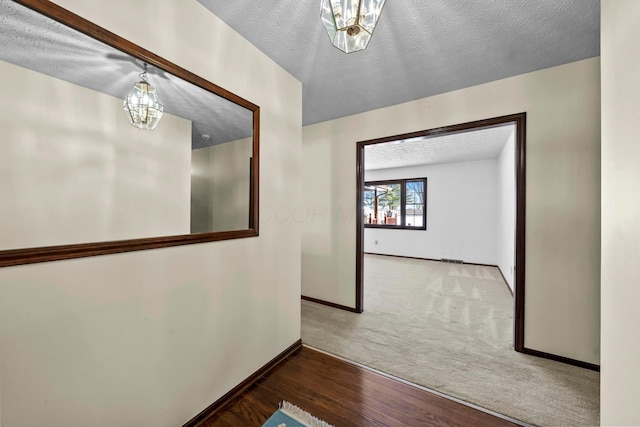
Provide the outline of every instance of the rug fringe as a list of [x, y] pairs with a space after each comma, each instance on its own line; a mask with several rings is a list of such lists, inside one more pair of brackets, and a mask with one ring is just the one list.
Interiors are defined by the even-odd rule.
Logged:
[[286, 401], [282, 401], [280, 404], [280, 409], [286, 414], [300, 422], [304, 423], [310, 427], [335, 427], [315, 417], [309, 413], [298, 407]]

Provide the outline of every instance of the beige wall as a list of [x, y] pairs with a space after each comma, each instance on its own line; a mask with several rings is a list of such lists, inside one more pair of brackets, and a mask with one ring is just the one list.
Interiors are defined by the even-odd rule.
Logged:
[[527, 111], [526, 311], [525, 345], [529, 348], [592, 363], [599, 363], [600, 189], [600, 111], [599, 58], [594, 58], [361, 114], [303, 127], [303, 205], [307, 214], [302, 222], [302, 285], [303, 295], [353, 307], [355, 303], [355, 268], [356, 142], [376, 138]]
[[0, 147], [0, 197], [8, 201], [0, 211], [0, 223], [3, 229], [0, 249], [9, 249], [184, 234], [189, 232], [189, 216], [191, 121], [168, 114], [163, 115], [161, 125], [152, 132], [133, 128], [122, 110], [122, 100], [24, 68], [0, 61], [0, 111], [7, 112], [0, 115], [1, 142]]
[[638, 399], [640, 395], [640, 341], [638, 337], [640, 289], [640, 264], [638, 258], [640, 251], [640, 139], [638, 135], [638, 119], [640, 115], [640, 63], [638, 59], [638, 41], [640, 37], [640, 3], [636, 0], [603, 0], [601, 6], [602, 102], [602, 311], [601, 425], [640, 425], [640, 407]]
[[212, 182], [211, 173], [211, 151], [208, 147], [191, 151], [191, 210], [190, 214], [191, 218], [190, 233], [197, 233], [210, 231], [212, 227], [211, 200], [211, 186]]
[[[196, 232], [211, 231], [223, 231], [247, 229], [249, 225], [250, 163], [253, 138], [245, 138], [192, 151], [193, 166], [192, 175], [192, 231]], [[197, 199], [197, 206], [193, 205]]]
[[[2, 427], [42, 425], [55, 426], [85, 425], [98, 426], [176, 426], [184, 423], [300, 338], [300, 226], [290, 218], [261, 217], [259, 237], [128, 253], [0, 269], [0, 370]], [[59, 4], [261, 106], [261, 204], [300, 203], [301, 84], [193, 0], [140, 1], [116, 0], [101, 4], [79, 0], [57, 0]]]

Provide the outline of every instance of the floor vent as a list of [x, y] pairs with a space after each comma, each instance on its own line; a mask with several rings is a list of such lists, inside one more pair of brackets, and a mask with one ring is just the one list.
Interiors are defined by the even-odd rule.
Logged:
[[451, 259], [443, 259], [445, 258], [441, 259], [441, 262], [453, 263], [460, 264], [464, 264], [464, 262], [463, 260]]

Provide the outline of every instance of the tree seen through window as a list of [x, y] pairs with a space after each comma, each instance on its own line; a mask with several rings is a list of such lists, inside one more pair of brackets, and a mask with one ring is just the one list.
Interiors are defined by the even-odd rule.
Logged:
[[364, 221], [365, 226], [379, 227], [400, 228], [426, 229], [425, 215], [426, 211], [426, 178], [407, 179], [387, 181], [365, 182], [363, 195]]

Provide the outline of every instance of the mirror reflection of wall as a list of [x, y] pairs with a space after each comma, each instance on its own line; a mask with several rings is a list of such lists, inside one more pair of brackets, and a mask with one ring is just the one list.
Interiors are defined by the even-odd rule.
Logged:
[[196, 149], [192, 151], [191, 210], [191, 233], [246, 229], [249, 225], [249, 199], [247, 195], [250, 191], [250, 162], [252, 150], [252, 137], [223, 144]]
[[3, 131], [0, 147], [0, 197], [7, 202], [0, 211], [1, 250], [248, 229], [250, 212], [250, 160], [253, 156], [253, 112], [237, 104], [153, 66], [148, 66], [148, 82], [156, 88], [164, 106], [164, 115], [154, 131], [133, 128], [123, 110], [123, 99], [140, 78], [144, 62], [10, 0], [0, 0], [0, 76], [0, 125]]
[[0, 66], [0, 90], [3, 95], [0, 99], [0, 125], [3, 131], [0, 147], [0, 195], [6, 202], [0, 212], [0, 223], [3, 229], [2, 248], [7, 249], [136, 238], [189, 233], [189, 207], [191, 122], [168, 113], [163, 117], [162, 132], [146, 132], [132, 127], [121, 112], [122, 101], [117, 98], [16, 66], [2, 62]]

